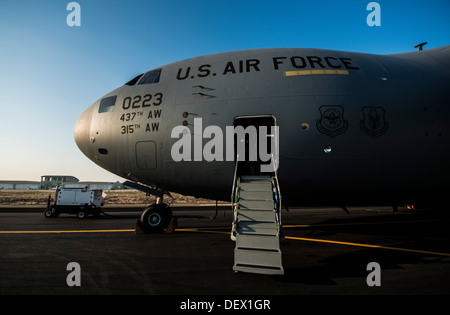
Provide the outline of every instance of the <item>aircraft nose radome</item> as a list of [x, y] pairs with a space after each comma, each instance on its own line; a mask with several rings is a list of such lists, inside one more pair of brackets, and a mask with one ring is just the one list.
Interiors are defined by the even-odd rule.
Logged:
[[87, 156], [89, 156], [89, 146], [90, 138], [89, 140], [91, 122], [92, 116], [92, 107], [90, 107], [79, 117], [75, 124], [74, 129], [74, 138], [77, 145], [82, 152]]

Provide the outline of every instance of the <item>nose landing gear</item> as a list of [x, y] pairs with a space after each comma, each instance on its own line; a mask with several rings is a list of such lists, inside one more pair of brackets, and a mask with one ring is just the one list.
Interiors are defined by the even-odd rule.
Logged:
[[140, 219], [138, 223], [141, 229], [146, 233], [163, 233], [165, 229], [167, 229], [172, 219], [172, 212], [170, 208], [166, 204], [162, 203], [160, 204], [155, 204], [146, 208], [143, 212]]
[[[172, 211], [169, 206], [173, 203], [174, 199], [169, 192], [163, 192], [159, 190], [146, 186], [136, 183], [127, 181], [123, 184], [146, 193], [155, 196], [157, 199], [157, 203], [146, 208], [143, 212], [139, 220], [137, 220], [136, 227], [136, 231], [140, 230], [145, 233], [162, 233], [168, 228], [172, 221]], [[172, 202], [168, 205], [162, 202], [165, 193], [172, 198]]]

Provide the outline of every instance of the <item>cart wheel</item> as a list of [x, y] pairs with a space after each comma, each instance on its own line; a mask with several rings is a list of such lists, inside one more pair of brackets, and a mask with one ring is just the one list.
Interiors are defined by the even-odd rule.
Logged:
[[46, 218], [53, 218], [54, 216], [53, 210], [51, 209], [46, 209], [44, 212], [45, 219]]
[[86, 216], [85, 212], [83, 211], [85, 210], [80, 210], [77, 214], [77, 218], [80, 219], [84, 219]]

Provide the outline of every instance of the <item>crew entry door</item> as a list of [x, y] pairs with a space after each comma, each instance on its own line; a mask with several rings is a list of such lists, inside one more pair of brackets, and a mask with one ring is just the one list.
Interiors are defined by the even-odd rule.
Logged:
[[235, 154], [235, 162], [238, 154], [239, 156], [238, 167], [237, 171], [239, 175], [254, 175], [273, 174], [273, 166], [271, 156], [277, 152], [278, 139], [275, 131], [276, 121], [275, 116], [243, 116], [235, 118], [234, 122], [235, 134], [234, 146]]

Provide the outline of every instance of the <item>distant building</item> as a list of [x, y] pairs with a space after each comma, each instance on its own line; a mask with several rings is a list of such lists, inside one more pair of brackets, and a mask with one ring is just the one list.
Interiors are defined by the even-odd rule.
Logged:
[[40, 182], [36, 181], [0, 181], [0, 190], [36, 190], [40, 189]]
[[50, 189], [54, 189], [59, 186], [60, 186], [64, 183], [76, 183], [80, 180], [75, 177], [71, 176], [59, 175], [43, 175], [45, 176], [41, 176], [40, 189], [46, 190]]
[[108, 190], [123, 189], [131, 189], [119, 182], [96, 182], [86, 181], [80, 182], [78, 178], [72, 176], [62, 175], [45, 175], [41, 177], [41, 181], [13, 181], [15, 180], [0, 181], [0, 190], [53, 190], [58, 187], [65, 188], [80, 188]]

